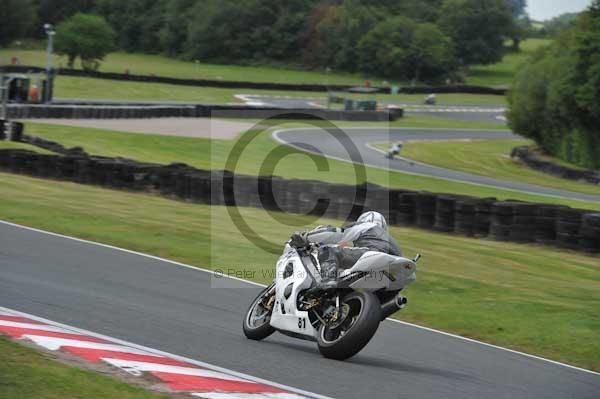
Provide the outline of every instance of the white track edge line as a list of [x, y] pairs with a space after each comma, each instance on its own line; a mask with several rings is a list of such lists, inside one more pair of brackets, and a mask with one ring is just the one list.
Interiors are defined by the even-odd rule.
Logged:
[[[447, 336], [492, 348], [512, 353], [572, 369], [600, 376], [600, 372], [594, 371], [523, 352], [499, 346], [474, 339], [411, 323], [391, 318], [387, 318], [386, 320], [431, 332], [438, 333]], [[193, 270], [200, 271], [207, 273], [213, 273], [214, 271], [177, 262], [151, 255], [122, 248], [83, 239], [42, 230], [1, 220], [0, 223], [19, 228], [88, 244], [95, 245], [128, 253], [160, 261]], [[266, 287], [266, 285], [243, 279], [229, 276], [224, 277], [243, 282], [260, 287]], [[76, 331], [76, 328], [53, 322], [57, 326], [70, 329]], [[15, 311], [0, 306], [0, 310], [12, 311], [25, 315], [32, 316], [26, 313]], [[119, 340], [97, 334], [91, 335], [100, 338], [109, 338], [118, 343]], [[162, 352], [163, 356], [177, 356], [166, 352]], [[215, 366], [210, 366], [216, 370], [228, 370]], [[244, 374], [235, 372], [231, 374], [243, 376]], [[332, 399], [324, 396], [315, 396], [318, 398]], [[182, 357], [178, 357], [184, 361], [189, 361], [189, 359]], [[47, 322], [47, 319], [37, 318], [41, 321]], [[271, 381], [265, 383], [275, 386]], [[195, 361], [191, 364], [197, 364], [202, 362]], [[155, 351], [157, 353], [162, 351]]]
[[76, 333], [106, 340], [110, 342], [153, 354], [192, 364], [206, 369], [216, 371], [253, 382], [270, 386], [316, 399], [333, 399], [333, 398], [313, 393], [296, 388], [239, 372], [182, 356], [159, 350], [116, 338], [64, 324], [27, 313], [0, 306], [0, 310], [8, 311], [18, 315], [30, 318], [37, 321], [45, 323], [49, 325], [63, 328]]

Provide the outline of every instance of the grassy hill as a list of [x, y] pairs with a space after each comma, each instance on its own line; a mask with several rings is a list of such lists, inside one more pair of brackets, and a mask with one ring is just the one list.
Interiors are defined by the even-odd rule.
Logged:
[[[132, 74], [164, 76], [187, 79], [209, 79], [213, 80], [291, 83], [356, 85], [364, 85], [365, 79], [359, 75], [337, 72], [328, 74], [324, 71], [307, 71], [281, 68], [226, 65], [222, 65], [199, 62], [190, 62], [162, 56], [116, 52], [108, 55], [101, 65], [100, 71], [123, 73], [127, 70]], [[8, 64], [13, 56], [18, 57], [22, 65], [46, 66], [46, 54], [44, 50], [22, 50], [14, 49], [0, 49], [0, 64]], [[56, 66], [66, 67], [66, 57], [55, 56], [54, 61]]]
[[529, 39], [521, 42], [521, 51], [514, 53], [508, 53], [500, 63], [489, 65], [476, 65], [471, 67], [466, 80], [468, 84], [486, 86], [509, 86], [520, 65], [538, 49], [551, 43], [551, 39]]
[[[331, 84], [352, 85], [363, 85], [366, 79], [364, 76], [336, 71], [332, 73], [327, 73], [323, 70], [310, 71], [287, 68], [223, 65], [200, 62], [190, 62], [162, 56], [118, 52], [109, 54], [101, 65], [100, 71], [123, 73], [128, 70], [131, 74], [164, 76], [180, 78], [283, 83]], [[508, 53], [500, 63], [486, 66], [472, 66], [466, 79], [469, 84], [488, 86], [509, 85], [520, 63], [539, 47], [549, 44], [552, 41], [545, 39], [529, 39], [522, 42], [520, 53]], [[46, 66], [46, 55], [44, 50], [29, 50], [10, 48], [0, 50], [0, 64], [9, 64], [12, 57], [18, 57], [22, 65]], [[57, 66], [66, 66], [66, 57], [55, 56], [54, 61]], [[378, 85], [389, 84], [380, 78], [372, 78], [374, 84]]]

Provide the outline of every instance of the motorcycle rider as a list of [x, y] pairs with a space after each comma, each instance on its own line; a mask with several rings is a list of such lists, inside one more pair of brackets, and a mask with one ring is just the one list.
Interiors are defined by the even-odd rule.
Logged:
[[337, 288], [337, 278], [338, 270], [351, 268], [365, 252], [370, 251], [381, 252], [396, 256], [403, 256], [400, 247], [394, 238], [389, 234], [386, 221], [383, 215], [378, 212], [371, 211], [361, 214], [357, 221], [338, 229], [331, 226], [321, 226], [307, 233], [294, 233], [289, 244], [298, 248], [307, 246], [310, 241], [322, 245], [319, 249], [318, 259], [321, 266], [321, 280], [311, 291], [317, 292], [329, 289]]
[[397, 141], [390, 147], [386, 155], [387, 159], [394, 159], [395, 156], [399, 155], [401, 151], [403, 146], [403, 142], [401, 141]]

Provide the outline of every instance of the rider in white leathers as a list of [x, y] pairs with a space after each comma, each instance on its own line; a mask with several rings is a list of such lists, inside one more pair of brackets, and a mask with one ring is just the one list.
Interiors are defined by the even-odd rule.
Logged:
[[401, 249], [395, 239], [388, 233], [387, 224], [382, 214], [371, 211], [362, 214], [355, 222], [340, 229], [330, 226], [322, 226], [305, 233], [297, 233], [292, 236], [291, 245], [299, 247], [305, 246], [309, 242], [317, 243], [322, 245], [319, 250], [319, 262], [321, 266], [321, 280], [313, 290], [319, 291], [337, 287], [337, 275], [338, 269], [346, 269], [352, 267], [363, 254], [368, 251], [376, 251], [402, 257]]

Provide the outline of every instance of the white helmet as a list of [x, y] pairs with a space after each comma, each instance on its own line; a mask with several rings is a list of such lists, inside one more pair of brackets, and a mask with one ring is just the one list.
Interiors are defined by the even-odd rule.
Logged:
[[387, 223], [384, 216], [378, 212], [372, 211], [362, 213], [357, 220], [358, 225], [359, 224], [364, 223], [374, 223], [378, 225], [385, 230], [387, 230]]

